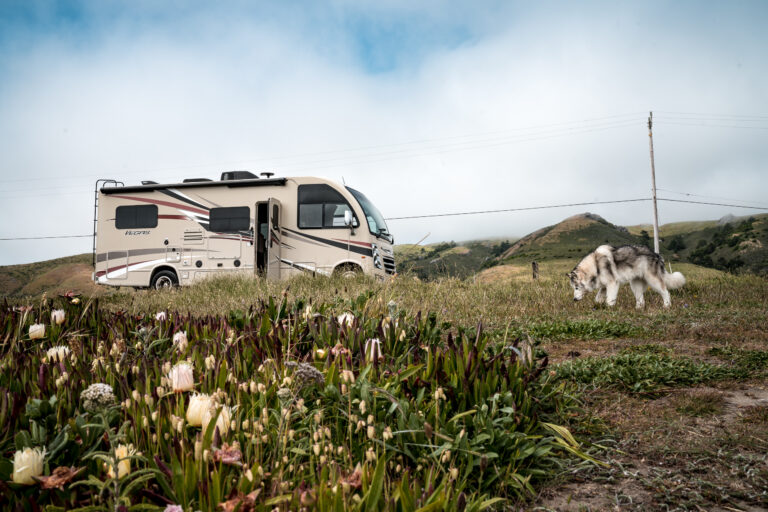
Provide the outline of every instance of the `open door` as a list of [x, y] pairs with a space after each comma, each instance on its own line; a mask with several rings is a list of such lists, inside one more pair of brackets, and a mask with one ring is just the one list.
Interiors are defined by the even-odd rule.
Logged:
[[281, 276], [280, 272], [281, 262], [281, 233], [280, 229], [281, 209], [281, 203], [276, 199], [270, 198], [268, 202], [268, 237], [266, 241], [266, 275], [268, 279], [279, 280]]

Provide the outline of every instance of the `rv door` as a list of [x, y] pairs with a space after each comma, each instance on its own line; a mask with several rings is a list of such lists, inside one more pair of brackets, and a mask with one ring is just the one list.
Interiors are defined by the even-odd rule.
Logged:
[[281, 203], [276, 199], [270, 198], [268, 202], [268, 230], [269, 236], [266, 242], [267, 272], [267, 279], [280, 280], [281, 252], [281, 240], [280, 223]]

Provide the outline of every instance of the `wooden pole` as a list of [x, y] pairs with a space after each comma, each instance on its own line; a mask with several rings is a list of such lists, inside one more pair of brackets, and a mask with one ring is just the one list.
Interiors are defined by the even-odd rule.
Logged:
[[657, 196], [655, 174], [654, 152], [653, 147], [652, 124], [652, 113], [651, 111], [648, 120], [650, 155], [651, 166], [652, 186], [653, 210], [653, 224], [654, 246], [654, 250], [658, 255], [660, 251], [659, 244], [658, 212], [657, 207]]
[[538, 279], [539, 271], [539, 267], [537, 262], [533, 260], [532, 265], [532, 271], [533, 279]]

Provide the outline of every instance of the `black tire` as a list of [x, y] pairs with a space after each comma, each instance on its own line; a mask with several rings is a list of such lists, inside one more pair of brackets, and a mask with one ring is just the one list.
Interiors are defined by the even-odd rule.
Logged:
[[344, 278], [349, 279], [356, 277], [362, 274], [362, 269], [360, 266], [350, 263], [346, 263], [338, 266], [334, 269], [334, 274], [340, 276]]
[[163, 270], [156, 273], [153, 277], [151, 281], [150, 287], [157, 290], [171, 288], [178, 286], [178, 279], [176, 273], [172, 271], [168, 270]]

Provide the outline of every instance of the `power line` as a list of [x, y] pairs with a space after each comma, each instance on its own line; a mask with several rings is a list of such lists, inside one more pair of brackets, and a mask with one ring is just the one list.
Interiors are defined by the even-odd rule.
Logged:
[[589, 202], [539, 206], [516, 208], [476, 211], [448, 213], [432, 214], [409, 216], [384, 218], [388, 221], [393, 220], [400, 220], [426, 218], [470, 215], [521, 211], [547, 209], [567, 207], [607, 204], [637, 202], [649, 201], [651, 198], [640, 198], [638, 199], [629, 199], [609, 201]]
[[[613, 204], [651, 201], [651, 198], [638, 198], [634, 199], [627, 199], [607, 201], [599, 201], [526, 207], [488, 210], [431, 214], [384, 218], [388, 221], [458, 216], [524, 211], [538, 210], [582, 206]], [[733, 204], [663, 198], [657, 198], [658, 201], [720, 206], [741, 208], [768, 211], [768, 207], [758, 207]], [[44, 236], [32, 237], [12, 237], [0, 238], [0, 241], [33, 240], [48, 239], [59, 239], [92, 237], [92, 234], [82, 235]]]
[[91, 237], [94, 235], [91, 234], [87, 235], [73, 235], [51, 236], [25, 237], [5, 238], [0, 238], [0, 241], [21, 240], [28, 240], [51, 239], [59, 239], [74, 238]]
[[730, 198], [714, 196], [709, 196], [690, 193], [669, 190], [667, 189], [657, 188], [657, 190], [670, 193], [686, 196], [720, 200], [729, 201], [737, 201], [743, 203], [752, 203], [753, 205], [757, 205], [764, 206], [756, 201], [743, 200], [734, 198]]
[[731, 204], [708, 202], [699, 201], [676, 199], [672, 199], [658, 198], [659, 201], [697, 204], [706, 205], [710, 205], [732, 207], [765, 211], [768, 211], [768, 207], [760, 207]]

